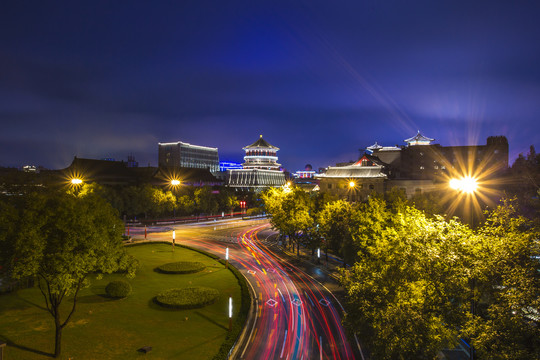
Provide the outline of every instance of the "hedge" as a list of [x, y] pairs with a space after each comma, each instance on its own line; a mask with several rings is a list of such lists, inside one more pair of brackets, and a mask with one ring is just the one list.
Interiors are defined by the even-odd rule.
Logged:
[[203, 263], [199, 262], [192, 262], [182, 261], [180, 262], [167, 263], [158, 267], [157, 270], [160, 272], [170, 274], [187, 274], [199, 272], [205, 269], [207, 267]]
[[216, 289], [206, 287], [196, 286], [197, 287], [179, 288], [175, 288], [167, 290], [157, 295], [154, 300], [157, 304], [166, 307], [176, 309], [188, 309], [201, 308], [214, 302], [219, 296], [219, 291]]

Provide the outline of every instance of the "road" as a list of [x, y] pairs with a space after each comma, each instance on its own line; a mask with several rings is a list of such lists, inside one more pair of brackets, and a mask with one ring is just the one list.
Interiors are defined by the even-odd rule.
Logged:
[[[172, 240], [172, 230], [175, 230], [176, 242], [211, 252], [224, 257], [226, 247], [229, 247], [229, 261], [246, 276], [256, 295], [256, 312], [255, 321], [249, 325], [248, 334], [236, 353], [238, 359], [356, 359], [358, 351], [354, 352], [341, 324], [341, 305], [323, 283], [328, 278], [317, 266], [306, 270], [283, 259], [267, 245], [267, 239], [276, 233], [264, 222], [252, 223], [248, 226], [242, 226], [246, 221], [238, 220], [224, 223], [216, 222], [201, 224], [168, 225], [164, 227], [148, 227], [146, 237], [150, 240]], [[144, 229], [131, 229], [131, 234], [136, 239], [144, 238]]]

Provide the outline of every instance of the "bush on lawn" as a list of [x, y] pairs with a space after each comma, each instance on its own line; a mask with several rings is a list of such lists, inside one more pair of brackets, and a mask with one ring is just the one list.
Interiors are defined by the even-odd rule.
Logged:
[[177, 309], [191, 309], [203, 307], [212, 303], [219, 297], [219, 291], [216, 289], [197, 286], [199, 287], [177, 288], [170, 289], [160, 293], [153, 300], [158, 304], [165, 307]]
[[199, 262], [188, 262], [182, 261], [184, 262], [176, 262], [164, 264], [158, 267], [157, 270], [160, 272], [170, 274], [186, 274], [195, 273], [203, 270], [207, 267], [203, 263]]
[[132, 289], [131, 285], [127, 282], [123, 280], [118, 280], [116, 281], [112, 281], [106, 286], [105, 290], [108, 296], [114, 298], [125, 298], [131, 293]]

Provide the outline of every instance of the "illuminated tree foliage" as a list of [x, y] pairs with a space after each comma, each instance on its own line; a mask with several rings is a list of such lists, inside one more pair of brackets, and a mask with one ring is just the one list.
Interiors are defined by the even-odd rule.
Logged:
[[354, 237], [359, 233], [361, 214], [357, 206], [343, 200], [336, 201], [327, 203], [319, 213], [318, 220], [321, 235], [323, 236], [329, 249], [338, 254], [344, 259], [345, 264], [350, 264], [354, 261], [359, 250], [358, 246], [358, 241], [353, 241]]
[[296, 187], [291, 188], [287, 187], [283, 188], [271, 188], [261, 195], [266, 209], [272, 216], [270, 222], [280, 233], [288, 236], [293, 245], [296, 245], [298, 255], [299, 253], [299, 247], [304, 239], [304, 243], [309, 240], [307, 235], [315, 224], [314, 219], [311, 214], [313, 203], [308, 193]]
[[487, 219], [485, 225], [478, 231], [471, 264], [471, 275], [474, 280], [472, 289], [476, 306], [473, 314], [468, 314], [468, 320], [464, 328], [464, 334], [470, 338], [479, 356], [486, 359], [538, 359], [540, 352], [540, 263], [539, 259], [540, 251], [539, 234], [531, 229], [529, 222], [517, 214], [515, 201], [505, 201], [502, 205], [496, 208]]
[[464, 240], [471, 236], [467, 228], [456, 222], [446, 222], [440, 218], [434, 220], [426, 218], [424, 214], [412, 208], [406, 208], [404, 212], [391, 215], [384, 209], [384, 202], [372, 202], [375, 208], [366, 214], [367, 225], [362, 225], [365, 238], [373, 231], [372, 239], [363, 243], [364, 251], [353, 266], [342, 273], [342, 281], [347, 293], [347, 308], [346, 323], [353, 330], [357, 332], [373, 354], [374, 358], [387, 359], [435, 358], [441, 349], [452, 346], [457, 342], [459, 330], [457, 326], [463, 315], [464, 308], [454, 296], [463, 292], [467, 282], [466, 275], [462, 273], [462, 265], [465, 254]]
[[540, 352], [540, 336], [538, 319], [540, 304], [538, 236], [524, 219], [516, 215], [513, 203], [506, 201], [489, 215], [483, 227], [474, 232], [454, 219], [448, 221], [439, 216], [428, 217], [414, 208], [405, 207], [403, 211], [389, 212], [381, 201], [372, 201], [363, 208], [358, 232], [353, 236], [358, 252], [354, 266], [342, 272], [342, 283], [346, 290], [347, 310], [346, 323], [366, 344], [376, 359], [434, 359], [443, 348], [452, 348], [460, 337], [471, 339], [479, 359], [537, 359]]
[[[2, 210], [7, 210], [8, 214], [3, 211], [0, 218], [0, 226], [5, 232], [0, 239], [2, 250], [2, 265], [10, 269], [11, 276], [15, 279], [35, 277], [44, 299], [46, 308], [53, 318], [55, 325], [55, 357], [60, 356], [62, 330], [67, 325], [75, 310], [80, 289], [86, 285], [89, 275], [115, 272], [123, 269], [130, 275], [134, 275], [136, 264], [134, 260], [128, 256], [122, 244], [123, 225], [113, 208], [99, 197], [88, 193], [76, 195], [63, 192], [43, 192], [2, 199]], [[70, 307], [66, 305], [61, 306], [69, 296], [71, 303]], [[68, 307], [67, 315], [60, 313]]]

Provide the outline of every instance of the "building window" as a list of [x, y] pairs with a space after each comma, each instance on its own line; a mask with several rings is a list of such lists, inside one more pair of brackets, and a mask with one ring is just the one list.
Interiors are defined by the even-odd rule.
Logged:
[[374, 189], [374, 185], [373, 184], [369, 184], [369, 189], [372, 190]]
[[327, 186], [329, 190], [330, 189], [332, 188], [332, 184], [328, 184]]
[[420, 170], [424, 170], [424, 166], [420, 166]]

